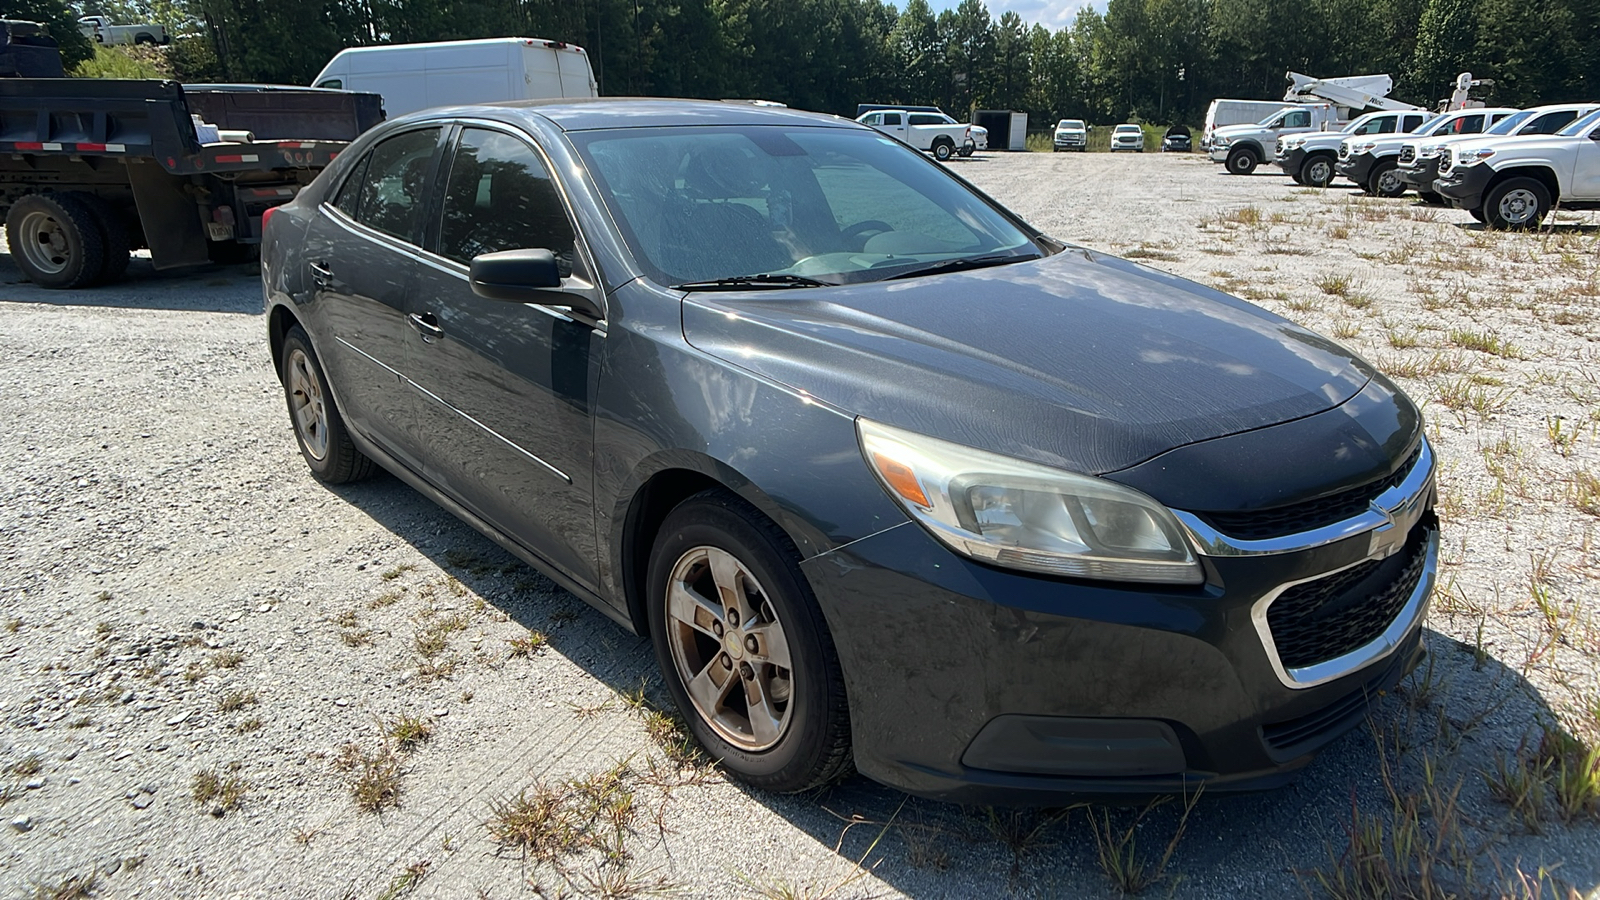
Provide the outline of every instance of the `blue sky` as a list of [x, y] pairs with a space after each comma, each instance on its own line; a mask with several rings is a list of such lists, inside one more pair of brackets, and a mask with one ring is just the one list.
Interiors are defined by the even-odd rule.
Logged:
[[[1093, 0], [984, 0], [992, 17], [997, 18], [1008, 10], [1016, 12], [1028, 24], [1039, 23], [1054, 30], [1071, 24], [1079, 9], [1085, 6], [1103, 7], [1103, 3]], [[959, 5], [960, 0], [928, 0], [935, 13], [945, 9], [951, 9]], [[904, 6], [903, 2], [896, 5]]]

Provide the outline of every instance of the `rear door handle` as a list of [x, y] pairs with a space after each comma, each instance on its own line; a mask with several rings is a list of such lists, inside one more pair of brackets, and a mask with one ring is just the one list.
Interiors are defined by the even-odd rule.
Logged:
[[418, 314], [414, 313], [408, 315], [407, 320], [411, 327], [421, 335], [425, 342], [431, 342], [444, 336], [444, 331], [439, 325], [437, 319], [432, 312]]

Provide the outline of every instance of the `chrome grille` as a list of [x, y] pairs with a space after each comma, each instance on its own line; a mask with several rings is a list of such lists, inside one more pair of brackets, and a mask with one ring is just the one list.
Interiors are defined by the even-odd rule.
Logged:
[[1390, 488], [1402, 483], [1416, 464], [1421, 452], [1420, 444], [1398, 469], [1386, 477], [1330, 495], [1299, 503], [1263, 509], [1233, 512], [1196, 512], [1198, 516], [1224, 534], [1240, 539], [1258, 540], [1302, 532], [1350, 518], [1367, 509], [1371, 501]]

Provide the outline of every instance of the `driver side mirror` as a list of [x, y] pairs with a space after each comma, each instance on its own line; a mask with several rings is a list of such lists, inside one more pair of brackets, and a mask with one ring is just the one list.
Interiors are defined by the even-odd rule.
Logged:
[[559, 265], [554, 253], [547, 249], [519, 249], [482, 254], [472, 259], [469, 268], [469, 280], [473, 293], [486, 299], [520, 303], [533, 303], [548, 306], [566, 307], [587, 318], [597, 320], [603, 318], [604, 312], [595, 301], [581, 292], [563, 290]]

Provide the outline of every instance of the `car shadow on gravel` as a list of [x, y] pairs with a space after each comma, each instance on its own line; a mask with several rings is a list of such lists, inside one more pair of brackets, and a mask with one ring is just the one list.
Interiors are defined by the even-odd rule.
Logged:
[[190, 312], [261, 314], [262, 308], [258, 267], [253, 264], [222, 265], [218, 264], [158, 272], [147, 257], [133, 257], [124, 277], [113, 283], [80, 289], [55, 290], [42, 288], [28, 281], [14, 263], [9, 252], [0, 251], [0, 301], [60, 306], [124, 308]]
[[[1281, 896], [1314, 892], [1320, 873], [1340, 871], [1352, 856], [1352, 837], [1381, 822], [1387, 835], [1415, 824], [1431, 844], [1393, 863], [1410, 871], [1426, 861], [1443, 885], [1467, 878], [1495, 886], [1560, 865], [1560, 883], [1585, 893], [1600, 884], [1599, 830], [1544, 820], [1542, 835], [1532, 836], [1490, 794], [1485, 774], [1541, 747], [1540, 725], [1555, 718], [1532, 684], [1485, 650], [1427, 630], [1428, 659], [1396, 689], [1375, 703], [1364, 724], [1331, 743], [1286, 787], [1258, 794], [1200, 796], [1186, 815], [1184, 797], [1145, 806], [1080, 805], [1063, 809], [998, 809], [963, 806], [911, 797], [856, 775], [817, 793], [780, 795], [734, 786], [839, 857], [841, 872], [809, 883], [751, 881], [762, 896], [857, 896], [866, 872], [912, 898], [966, 897], [1003, 890], [1014, 896], [1120, 896], [1123, 892], [1103, 869], [1118, 852], [1142, 865], [1156, 896]], [[542, 632], [552, 649], [622, 696], [645, 687], [650, 701], [666, 705], [650, 642], [628, 632], [392, 476], [382, 475], [371, 483], [329, 488], [523, 627]], [[1400, 845], [1393, 837], [1375, 848], [1383, 853]]]

